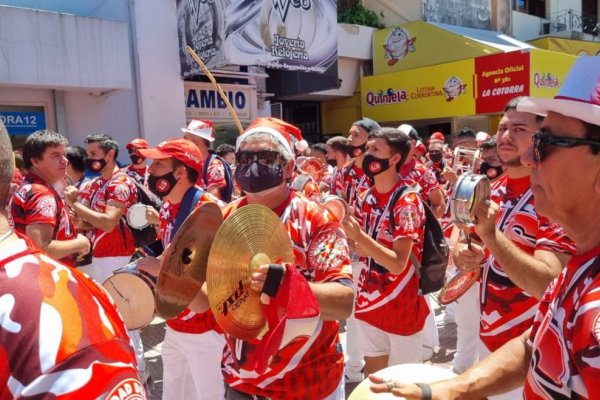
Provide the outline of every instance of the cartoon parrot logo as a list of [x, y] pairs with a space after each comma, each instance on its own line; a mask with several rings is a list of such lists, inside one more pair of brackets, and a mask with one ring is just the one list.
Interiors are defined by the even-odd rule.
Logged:
[[410, 52], [415, 52], [415, 45], [416, 37], [411, 38], [409, 32], [400, 27], [396, 27], [390, 31], [390, 32], [386, 38], [386, 42], [383, 46], [385, 51], [385, 56], [388, 60], [388, 65], [391, 66], [395, 65], [398, 61], [402, 59]]
[[467, 84], [463, 84], [461, 80], [458, 77], [452, 76], [445, 82], [443, 89], [446, 97], [446, 101], [449, 102], [456, 98], [460, 95], [466, 93], [466, 88]]

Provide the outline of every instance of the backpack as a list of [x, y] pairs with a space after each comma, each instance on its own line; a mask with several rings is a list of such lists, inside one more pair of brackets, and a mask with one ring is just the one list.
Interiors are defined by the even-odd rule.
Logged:
[[223, 201], [227, 203], [231, 202], [234, 186], [233, 175], [229, 163], [221, 157], [214, 153], [210, 153], [207, 162], [205, 162], [203, 167], [202, 178], [205, 184], [207, 182], [208, 168], [210, 164], [215, 158], [221, 161], [224, 168], [224, 173], [226, 182], [226, 186], [220, 189], [220, 196]]
[[[425, 212], [424, 240], [423, 245], [422, 260], [420, 263], [412, 250], [410, 253], [410, 259], [414, 266], [419, 277], [419, 286], [420, 290], [423, 295], [438, 291], [444, 286], [447, 266], [449, 259], [449, 246], [445, 237], [441, 226], [437, 218], [427, 203], [422, 201]], [[412, 192], [419, 194], [413, 188], [406, 186], [395, 193], [391, 202], [392, 206], [392, 210], [399, 199], [404, 195]], [[393, 213], [390, 213], [390, 226], [393, 232], [395, 228]]]

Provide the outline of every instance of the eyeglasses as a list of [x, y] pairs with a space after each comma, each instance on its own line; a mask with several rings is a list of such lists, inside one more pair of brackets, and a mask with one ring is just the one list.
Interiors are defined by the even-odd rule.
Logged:
[[257, 160], [261, 164], [265, 165], [274, 164], [280, 160], [281, 156], [278, 151], [268, 150], [263, 150], [254, 152], [252, 151], [242, 150], [244, 151], [237, 151], [235, 155], [237, 163], [241, 165], [246, 165]]
[[542, 162], [547, 154], [547, 150], [546, 146], [549, 145], [564, 148], [569, 148], [586, 145], [593, 146], [600, 146], [600, 141], [598, 141], [568, 137], [552, 136], [542, 131], [539, 131], [532, 135], [533, 147], [533, 157], [535, 162]]

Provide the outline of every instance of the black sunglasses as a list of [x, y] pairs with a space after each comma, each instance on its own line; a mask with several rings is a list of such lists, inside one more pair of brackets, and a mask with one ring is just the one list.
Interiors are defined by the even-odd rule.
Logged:
[[569, 148], [586, 145], [593, 146], [600, 146], [600, 141], [598, 141], [568, 137], [552, 136], [542, 131], [539, 131], [532, 135], [533, 149], [533, 157], [535, 162], [542, 162], [547, 154], [547, 150], [546, 146], [549, 145], [564, 148]]
[[276, 163], [280, 160], [281, 156], [278, 151], [268, 150], [263, 150], [254, 152], [252, 151], [243, 150], [235, 152], [236, 162], [241, 165], [246, 165], [252, 162], [257, 161], [261, 164], [267, 165]]

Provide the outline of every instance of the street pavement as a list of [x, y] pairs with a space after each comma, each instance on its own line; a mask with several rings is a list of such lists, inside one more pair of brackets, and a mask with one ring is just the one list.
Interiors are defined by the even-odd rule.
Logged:
[[[147, 386], [150, 400], [162, 400], [163, 368], [161, 354], [162, 344], [164, 340], [165, 328], [165, 321], [157, 317], [152, 322], [150, 325], [143, 329], [141, 336], [144, 344], [146, 362], [151, 378]], [[438, 321], [438, 329], [440, 340], [440, 346], [436, 351], [432, 359], [424, 363], [437, 365], [448, 369], [452, 369], [452, 359], [456, 349], [456, 325], [453, 323], [444, 323], [444, 309], [435, 303], [436, 318]], [[358, 383], [348, 383], [346, 386], [346, 398], [350, 395], [351, 391], [356, 387]], [[341, 332], [340, 337], [345, 349], [345, 341], [346, 337], [345, 332]]]

